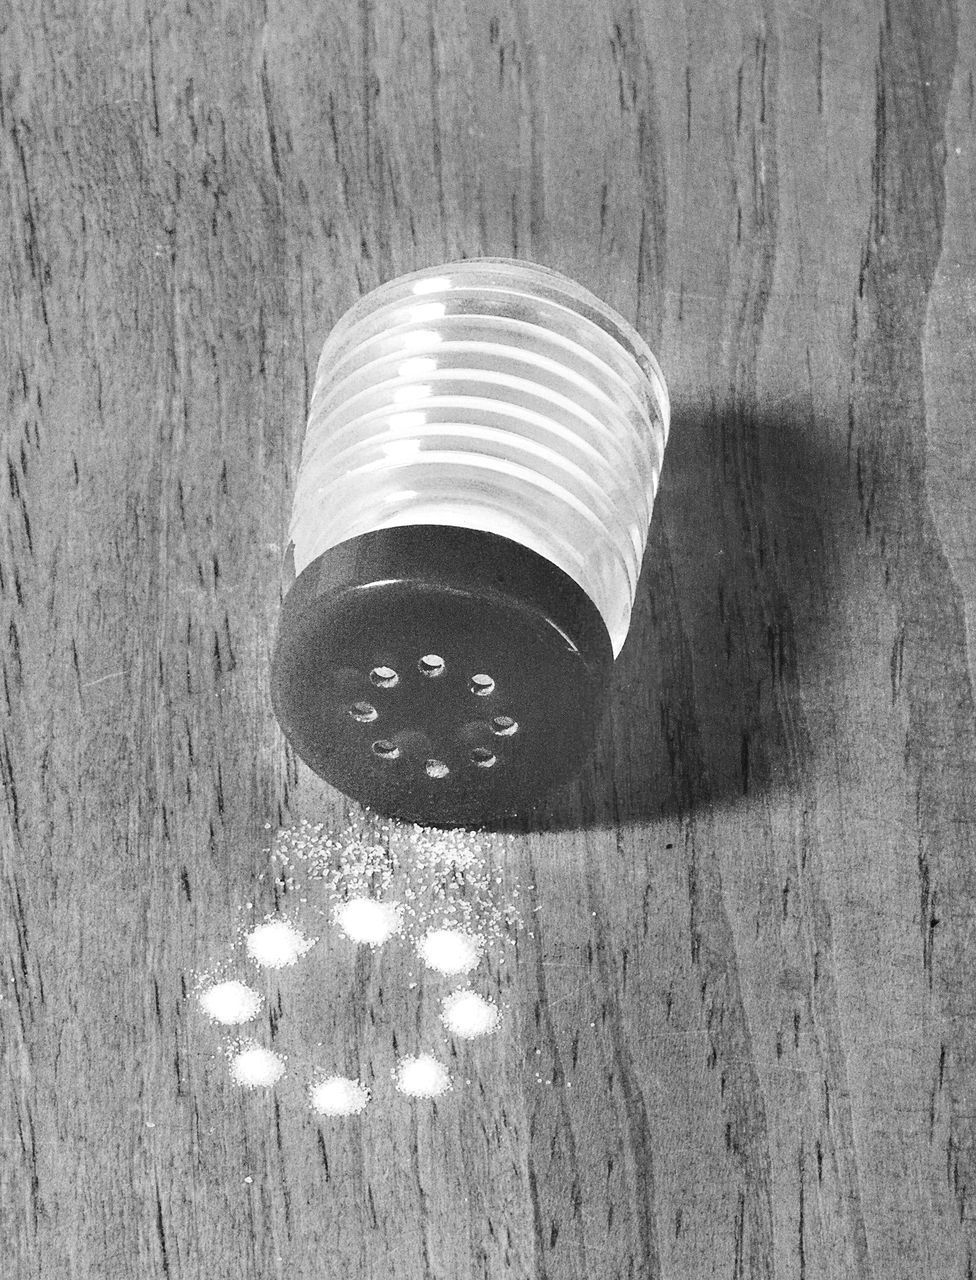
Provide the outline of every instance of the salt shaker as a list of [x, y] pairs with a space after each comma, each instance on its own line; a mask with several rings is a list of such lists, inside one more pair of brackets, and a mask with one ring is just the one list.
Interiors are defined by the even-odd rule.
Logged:
[[339, 790], [385, 815], [432, 825], [475, 826], [526, 811], [579, 771], [593, 745], [612, 669], [627, 634], [669, 427], [670, 401], [659, 365], [636, 330], [590, 292], [556, 271], [523, 261], [487, 257], [442, 265], [398, 278], [368, 293], [341, 318], [327, 338], [318, 366], [293, 505], [289, 550], [295, 578], [283, 602], [272, 666], [272, 702], [284, 734], [305, 763]]

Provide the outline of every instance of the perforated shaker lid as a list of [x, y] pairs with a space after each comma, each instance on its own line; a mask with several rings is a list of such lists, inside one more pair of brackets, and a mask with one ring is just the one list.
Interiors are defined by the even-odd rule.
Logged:
[[532, 550], [497, 534], [448, 526], [420, 525], [372, 531], [328, 549], [302, 571], [284, 599], [272, 669], [272, 699], [281, 728], [301, 759], [337, 789], [382, 814], [428, 825], [477, 826], [532, 809], [556, 786], [577, 774], [592, 746], [613, 664], [610, 636], [594, 603], [568, 575]]

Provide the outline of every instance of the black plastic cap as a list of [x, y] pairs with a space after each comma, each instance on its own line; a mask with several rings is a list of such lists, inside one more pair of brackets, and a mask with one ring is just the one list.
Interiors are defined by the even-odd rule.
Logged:
[[350, 540], [324, 553], [304, 569], [284, 599], [272, 668], [272, 700], [282, 731], [299, 756], [327, 782], [380, 814], [434, 826], [478, 826], [526, 812], [580, 769], [593, 745], [613, 664], [610, 636], [593, 602], [571, 578], [539, 554], [499, 535], [448, 526], [422, 525], [379, 530]]

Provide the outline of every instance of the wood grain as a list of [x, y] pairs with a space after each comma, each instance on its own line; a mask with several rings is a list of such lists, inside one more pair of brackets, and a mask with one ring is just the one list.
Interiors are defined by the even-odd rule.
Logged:
[[[284, 0], [136, 4], [0, 3], [0, 374], [4, 463], [0, 564], [2, 844], [0, 1234], [5, 1273], [19, 1277], [304, 1277], [696, 1280], [708, 1276], [964, 1280], [976, 1273], [976, 722], [976, 446], [972, 428], [976, 381], [976, 13], [946, 0], [685, 3]], [[676, 413], [631, 631], [594, 761], [540, 819], [497, 841], [498, 874], [523, 886], [531, 918], [508, 961], [485, 976], [509, 1009], [500, 1033], [464, 1060], [472, 1083], [422, 1108], [385, 1093], [358, 1121], [318, 1122], [287, 1087], [271, 1094], [235, 1089], [191, 994], [194, 975], [231, 953], [242, 913], [275, 907], [265, 851], [276, 827], [304, 818], [340, 827], [351, 810], [284, 750], [266, 691], [285, 532], [314, 362], [330, 325], [367, 288], [410, 269], [476, 254], [526, 257], [567, 272], [639, 324], [667, 371]], [[260, 1034], [284, 1044], [315, 1035], [377, 1082], [437, 992], [413, 989], [393, 954], [317, 961], [302, 982], [277, 986]]]

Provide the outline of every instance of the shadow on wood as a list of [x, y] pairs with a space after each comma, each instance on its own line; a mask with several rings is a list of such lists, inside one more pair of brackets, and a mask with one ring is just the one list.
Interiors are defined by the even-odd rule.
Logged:
[[785, 407], [777, 413], [679, 411], [675, 416], [662, 484], [638, 587], [630, 635], [616, 665], [609, 704], [593, 754], [581, 776], [534, 812], [499, 824], [498, 830], [526, 831], [616, 826], [679, 817], [711, 804], [752, 798], [778, 785], [797, 785], [814, 747], [801, 704], [813, 663], [830, 662], [830, 629], [842, 595], [840, 558], [830, 553], [836, 514], [852, 502], [843, 430], [831, 430], [841, 419], [813, 424], [810, 413]]

